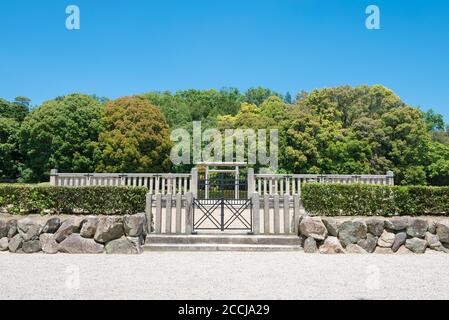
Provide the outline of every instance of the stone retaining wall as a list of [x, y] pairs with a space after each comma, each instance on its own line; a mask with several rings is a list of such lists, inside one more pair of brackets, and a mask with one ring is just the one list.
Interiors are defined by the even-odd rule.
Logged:
[[0, 251], [9, 251], [13, 253], [32, 253], [43, 252], [49, 254], [61, 253], [82, 254], [97, 254], [101, 253], [116, 254], [137, 254], [141, 252], [141, 246], [144, 242], [147, 231], [147, 221], [145, 213], [126, 216], [70, 216], [65, 218], [54, 216], [45, 218], [39, 217], [27, 217], [23, 218], [11, 217], [5, 218], [0, 216]]
[[324, 254], [345, 253], [380, 253], [384, 254], [395, 253], [414, 253], [421, 254], [429, 251], [449, 253], [449, 219], [427, 217], [423, 218], [403, 217], [386, 218], [378, 217], [367, 218], [315, 217], [305, 216], [300, 221], [299, 230], [305, 252], [310, 253], [320, 252]]

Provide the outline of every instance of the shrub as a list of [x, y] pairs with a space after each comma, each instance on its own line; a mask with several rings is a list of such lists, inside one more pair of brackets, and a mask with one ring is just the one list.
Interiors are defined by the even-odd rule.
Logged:
[[302, 201], [306, 211], [313, 215], [334, 216], [342, 215], [353, 216], [357, 215], [366, 216], [373, 216], [380, 215], [384, 216], [401, 215], [423, 215], [427, 214], [442, 215], [446, 215], [449, 211], [449, 187], [400, 186], [365, 185], [359, 184], [328, 184], [308, 183], [302, 186]]
[[133, 214], [144, 211], [145, 207], [145, 196], [148, 191], [147, 188], [141, 187], [94, 186], [72, 187], [4, 184], [0, 186], [0, 207], [6, 208], [8, 212], [14, 214], [43, 213], [48, 212], [60, 214], [61, 213], [74, 214]]

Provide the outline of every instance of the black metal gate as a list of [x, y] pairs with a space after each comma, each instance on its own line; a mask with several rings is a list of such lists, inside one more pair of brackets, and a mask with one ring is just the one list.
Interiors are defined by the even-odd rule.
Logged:
[[237, 177], [231, 173], [226, 173], [218, 172], [207, 176], [203, 174], [199, 174], [198, 185], [198, 198], [193, 199], [193, 233], [201, 230], [208, 231], [224, 231], [228, 230], [252, 232], [252, 203], [247, 194], [247, 181], [245, 176], [241, 176]]

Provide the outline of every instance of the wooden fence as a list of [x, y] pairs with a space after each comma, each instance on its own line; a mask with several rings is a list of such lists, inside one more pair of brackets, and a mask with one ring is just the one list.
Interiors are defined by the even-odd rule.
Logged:
[[325, 175], [303, 174], [289, 174], [285, 175], [279, 174], [254, 174], [254, 178], [249, 178], [248, 180], [250, 184], [249, 189], [250, 192], [254, 191], [262, 195], [267, 194], [273, 195], [278, 193], [280, 196], [289, 195], [300, 194], [302, 184], [306, 182], [327, 183], [336, 183], [347, 184], [356, 183], [382, 185], [394, 185], [394, 176], [392, 172], [387, 172], [387, 175], [333, 175], [329, 174]]
[[131, 173], [125, 173], [121, 174], [117, 173], [60, 173], [56, 170], [51, 170], [50, 184], [57, 186], [120, 186], [147, 187], [151, 194], [174, 194], [178, 193], [185, 194], [196, 189], [196, 181], [192, 182], [192, 174], [175, 174]]
[[[305, 214], [301, 205], [299, 195], [292, 196], [288, 195], [283, 196], [266, 194], [261, 197], [258, 193], [254, 193], [251, 198], [252, 200], [252, 233], [256, 235], [259, 234], [270, 235], [293, 235], [298, 233], [298, 223], [300, 215]], [[150, 222], [152, 221], [152, 232], [156, 234], [191, 234], [193, 230], [193, 196], [191, 192], [184, 195], [179, 194], [167, 194], [147, 195], [146, 212]]]
[[[116, 186], [143, 186], [148, 188], [150, 193], [155, 195], [159, 193], [163, 195], [168, 194], [175, 194], [179, 193], [184, 195], [191, 192], [195, 198], [198, 196], [198, 172], [197, 168], [193, 168], [189, 174], [182, 174], [128, 173], [60, 173], [56, 170], [51, 170], [50, 185], [67, 186], [89, 186], [93, 185]], [[248, 184], [247, 193], [249, 198], [255, 191], [262, 196], [266, 194], [273, 195], [278, 194], [279, 196], [300, 194], [302, 184], [306, 182], [329, 183], [339, 183], [346, 184], [355, 183], [385, 185], [394, 185], [394, 174], [388, 171], [386, 175], [335, 175], [329, 174], [325, 175], [303, 174], [254, 174], [253, 168], [248, 168], [247, 178]]]

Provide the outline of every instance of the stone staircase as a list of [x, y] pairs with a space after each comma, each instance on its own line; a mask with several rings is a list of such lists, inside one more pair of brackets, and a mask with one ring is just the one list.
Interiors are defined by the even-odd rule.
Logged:
[[296, 251], [301, 250], [300, 240], [297, 236], [285, 235], [249, 235], [227, 234], [199, 234], [195, 235], [147, 235], [145, 243], [142, 247], [144, 251]]

